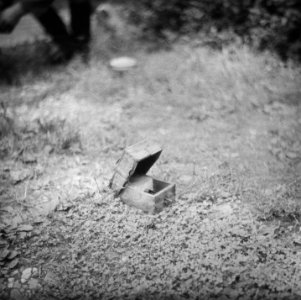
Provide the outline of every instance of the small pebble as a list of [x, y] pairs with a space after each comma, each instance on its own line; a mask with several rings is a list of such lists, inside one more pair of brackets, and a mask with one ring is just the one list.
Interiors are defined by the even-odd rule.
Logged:
[[9, 278], [8, 281], [8, 288], [13, 288], [14, 284], [14, 278]]
[[40, 287], [39, 282], [37, 279], [32, 278], [28, 281], [28, 285], [31, 290], [35, 290], [39, 288]]
[[32, 268], [28, 268], [26, 269], [22, 272], [21, 283], [23, 283], [27, 282], [30, 278], [32, 274]]
[[15, 300], [24, 300], [24, 298], [20, 291], [16, 289], [12, 289], [10, 295], [10, 299]]
[[191, 181], [192, 183], [193, 177], [189, 175], [183, 175], [180, 177], [180, 181], [184, 184], [189, 184]]

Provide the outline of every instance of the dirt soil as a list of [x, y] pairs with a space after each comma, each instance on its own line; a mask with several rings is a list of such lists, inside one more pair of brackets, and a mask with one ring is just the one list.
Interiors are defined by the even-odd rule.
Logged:
[[[198, 46], [179, 43], [168, 51], [146, 52], [138, 49], [130, 54], [138, 59], [138, 66], [125, 74], [117, 74], [109, 68], [106, 60], [98, 53], [94, 53], [88, 66], [75, 59], [66, 66], [37, 72], [27, 71], [18, 75], [18, 85], [3, 85], [0, 91], [3, 107], [1, 112], [0, 179], [1, 216], [0, 235], [0, 299], [301, 299], [301, 229], [300, 225], [301, 177], [301, 77], [300, 68], [289, 64], [285, 65], [268, 53], [256, 54], [245, 47], [229, 46], [218, 52]], [[154, 177], [177, 184], [177, 200], [157, 215], [150, 215], [122, 203], [119, 198], [114, 198], [108, 186], [116, 162], [125, 147], [144, 139], [150, 139], [163, 145], [163, 153], [150, 172]]]

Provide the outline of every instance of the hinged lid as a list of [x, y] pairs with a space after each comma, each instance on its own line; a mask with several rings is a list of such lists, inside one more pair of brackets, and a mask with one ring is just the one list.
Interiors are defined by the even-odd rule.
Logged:
[[145, 175], [156, 161], [159, 157], [162, 151], [161, 147], [157, 144], [150, 141], [144, 140], [125, 149], [121, 157], [117, 162], [114, 172], [113, 176], [110, 182], [110, 188], [114, 190], [116, 195], [118, 195], [126, 185], [131, 177], [134, 175]]

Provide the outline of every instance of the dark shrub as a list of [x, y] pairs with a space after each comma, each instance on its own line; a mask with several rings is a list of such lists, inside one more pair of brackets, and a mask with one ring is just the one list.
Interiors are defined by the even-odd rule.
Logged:
[[141, 26], [145, 32], [152, 33], [162, 38], [167, 30], [181, 34], [187, 34], [211, 30], [213, 26], [218, 32], [228, 29], [230, 29], [241, 37], [246, 41], [261, 49], [272, 49], [277, 51], [283, 58], [290, 57], [301, 57], [301, 0], [189, 0], [126, 0], [121, 3], [126, 3], [130, 18]]

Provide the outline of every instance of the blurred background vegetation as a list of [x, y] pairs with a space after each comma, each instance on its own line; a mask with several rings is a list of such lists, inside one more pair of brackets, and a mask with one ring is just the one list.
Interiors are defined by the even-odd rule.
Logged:
[[173, 38], [185, 35], [192, 36], [202, 33], [211, 38], [211, 41], [219, 48], [219, 43], [228, 40], [235, 39], [250, 45], [259, 50], [272, 50], [279, 54], [282, 59], [301, 59], [301, 0], [217, 0], [213, 1], [209, 0], [139, 0], [141, 1], [129, 0], [124, 1], [118, 0], [112, 0], [111, 3], [116, 3], [125, 7], [126, 14], [131, 21], [142, 28], [145, 37], [151, 35], [165, 39]]

